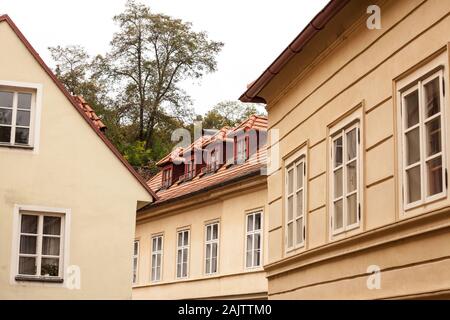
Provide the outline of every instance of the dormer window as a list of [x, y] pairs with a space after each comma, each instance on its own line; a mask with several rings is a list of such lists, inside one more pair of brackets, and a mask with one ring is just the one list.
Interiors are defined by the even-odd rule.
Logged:
[[195, 171], [196, 167], [194, 162], [194, 158], [193, 155], [189, 161], [185, 163], [185, 180], [189, 180], [193, 178], [195, 175]]
[[162, 188], [165, 189], [169, 188], [171, 186], [172, 182], [172, 168], [169, 167], [169, 168], [164, 169], [162, 173]]
[[248, 158], [248, 137], [246, 136], [244, 137], [236, 137], [234, 138], [235, 142], [235, 163], [240, 164], [245, 162]]
[[218, 160], [218, 155], [215, 149], [210, 152], [210, 154], [208, 164], [208, 171], [211, 172], [215, 172], [218, 168], [219, 165]]

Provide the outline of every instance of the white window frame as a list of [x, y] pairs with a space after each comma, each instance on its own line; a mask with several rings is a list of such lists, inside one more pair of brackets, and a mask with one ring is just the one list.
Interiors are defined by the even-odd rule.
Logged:
[[239, 136], [237, 137], [236, 146], [236, 163], [239, 164], [245, 163], [245, 162], [247, 159], [247, 139], [245, 135], [241, 136]]
[[[362, 162], [361, 157], [362, 151], [361, 134], [361, 121], [357, 119], [342, 126], [331, 134], [330, 141], [331, 148], [330, 171], [330, 207], [331, 231], [332, 235], [337, 235], [360, 227], [361, 223], [362, 207]], [[347, 164], [356, 160], [356, 166], [357, 186], [355, 190], [350, 192], [347, 191]], [[350, 160], [346, 159], [347, 143], [347, 134], [356, 128], [356, 157]], [[352, 224], [348, 224], [347, 219], [347, 203], [346, 198], [356, 193], [356, 222]], [[335, 229], [334, 212], [334, 202], [342, 200], [342, 212], [343, 216], [342, 227], [338, 229]], [[334, 142], [340, 138], [342, 138], [342, 164], [338, 167], [334, 168]], [[335, 198], [334, 196], [335, 192], [334, 188], [335, 184], [334, 179], [334, 172], [341, 169], [342, 169], [342, 196]]]
[[[176, 258], [175, 275], [176, 279], [185, 279], [189, 277], [190, 252], [190, 248], [191, 238], [190, 229], [184, 229], [177, 231], [176, 241], [177, 247], [176, 254]], [[183, 269], [183, 261], [180, 262], [178, 258], [178, 252], [180, 251], [182, 252], [181, 257], [182, 259], [183, 255], [183, 250], [187, 250], [186, 257], [187, 261], [186, 262], [186, 270]], [[184, 234], [183, 235], [182, 238], [183, 240], [181, 246], [180, 246], [178, 242], [178, 238], [180, 233]], [[187, 244], [184, 244], [185, 234], [186, 232], [188, 235], [188, 239]], [[178, 268], [179, 264], [181, 267], [180, 271], [180, 276], [178, 276]], [[186, 276], [183, 276], [183, 271], [186, 271]]]
[[[285, 231], [285, 251], [288, 252], [305, 247], [306, 242], [307, 224], [307, 187], [308, 183], [307, 178], [307, 156], [306, 147], [304, 147], [286, 160], [285, 161], [285, 197], [284, 201], [285, 211], [285, 221], [284, 225]], [[302, 199], [303, 203], [303, 211], [301, 216], [297, 216], [296, 207], [297, 209], [297, 193], [301, 192], [303, 190], [303, 195]], [[301, 164], [303, 165], [303, 173], [302, 177], [303, 181], [302, 187], [297, 188], [297, 166]], [[296, 239], [297, 231], [297, 221], [303, 218], [302, 233], [303, 236], [301, 242], [297, 243]], [[293, 219], [289, 221], [289, 198], [293, 197]], [[289, 193], [289, 173], [292, 169], [293, 173], [293, 188], [292, 193]], [[293, 224], [292, 234], [293, 240], [293, 245], [289, 247], [289, 224]]]
[[30, 111], [29, 141], [27, 145], [23, 144], [15, 144], [14, 140], [15, 130], [14, 124], [16, 120], [17, 108], [13, 108], [11, 143], [0, 143], [0, 151], [5, 147], [15, 148], [15, 150], [23, 150], [32, 149], [33, 154], [37, 154], [39, 152], [40, 130], [42, 103], [42, 98], [43, 84], [0, 80], [0, 90], [3, 91], [15, 92], [14, 99], [16, 105], [17, 101], [17, 92], [32, 93], [32, 103]]
[[[139, 266], [140, 246], [140, 241], [139, 239], [135, 239], [133, 242], [133, 246], [132, 269], [132, 284], [134, 285], [138, 284], [139, 280]], [[137, 252], [135, 252], [135, 247], [137, 244]], [[135, 267], [136, 265], [136, 269]]]
[[[164, 241], [164, 236], [161, 234], [157, 235], [152, 236], [151, 241], [151, 282], [159, 282], [162, 280], [163, 274], [163, 263]], [[160, 257], [159, 262], [160, 260], [160, 266], [159, 264], [160, 271], [159, 278], [156, 278], [156, 271], [158, 267], [158, 266], [155, 262], [155, 268], [153, 263], [158, 256]], [[158, 250], [159, 249], [153, 250], [154, 245], [154, 241], [160, 241], [161, 243], [161, 248], [162, 249]], [[156, 248], [158, 248], [157, 245]]]
[[[245, 224], [245, 269], [253, 269], [262, 267], [263, 261], [262, 262], [263, 256], [263, 213], [264, 212], [261, 210], [249, 212], [245, 216], [246, 221]], [[260, 244], [259, 253], [257, 253], [257, 249], [255, 249], [255, 236], [259, 234], [259, 238]], [[255, 218], [256, 214], [260, 216], [260, 228], [255, 230]], [[253, 228], [249, 231], [248, 225], [250, 216], [253, 216]], [[252, 239], [252, 248], [249, 249], [247, 239], [250, 236]], [[249, 252], [251, 252], [251, 262], [248, 266], [247, 253]], [[256, 254], [259, 254], [259, 264], [255, 264], [255, 258]]]
[[[446, 117], [445, 113], [446, 107], [446, 100], [444, 95], [445, 85], [445, 80], [444, 67], [430, 69], [430, 71], [420, 76], [416, 74], [416, 79], [411, 82], [407, 85], [402, 87], [398, 90], [400, 118], [400, 140], [402, 145], [400, 149], [402, 153], [400, 156], [401, 162], [402, 188], [403, 207], [405, 211], [414, 208], [422, 206], [427, 203], [446, 197], [448, 188], [446, 184], [447, 175], [446, 138]], [[439, 78], [440, 92], [440, 112], [424, 120], [424, 98], [423, 89], [426, 84], [437, 78]], [[428, 175], [426, 166], [427, 162], [440, 156], [442, 160], [442, 192], [429, 196], [427, 188]], [[427, 143], [426, 136], [426, 124], [436, 118], [440, 118], [441, 128], [441, 151], [431, 156], [426, 156], [426, 147]], [[407, 165], [407, 146], [405, 137], [406, 133], [415, 129], [419, 127], [420, 147], [420, 161], [411, 165]], [[407, 170], [420, 165], [421, 190], [420, 192], [421, 196], [419, 200], [411, 203], [407, 202], [408, 195]], [[416, 90], [418, 91], [419, 107], [419, 123], [406, 129], [406, 114], [404, 98]]]
[[[220, 223], [217, 221], [213, 222], [212, 222], [205, 225], [205, 233], [204, 262], [204, 271], [205, 275], [213, 275], [218, 273], [219, 271], [219, 262], [220, 240], [219, 242], [220, 236]], [[217, 248], [216, 265], [216, 271], [212, 271], [213, 267], [212, 263], [213, 255], [213, 249], [212, 251], [213, 244], [216, 244]], [[216, 224], [217, 226], [217, 237], [216, 239], [212, 238], [213, 234], [213, 228]], [[207, 238], [207, 234], [209, 227], [211, 230], [211, 238], [209, 241]], [[210, 251], [210, 255], [208, 258], [207, 253], [207, 247], [209, 246], [211, 247]], [[210, 262], [209, 269], [208, 271], [207, 264], [207, 260], [211, 261]]]
[[[13, 219], [14, 241], [12, 241], [10, 276], [10, 285], [23, 285], [24, 281], [29, 280], [27, 286], [42, 286], [45, 282], [45, 286], [66, 287], [67, 283], [66, 274], [69, 264], [70, 250], [70, 235], [71, 209], [65, 208], [57, 208], [32, 205], [24, 205], [14, 204]], [[34, 276], [30, 275], [19, 275], [19, 268], [20, 245], [21, 225], [21, 218], [22, 214], [28, 215], [49, 216], [61, 217], [60, 251], [59, 260], [59, 275], [51, 277], [39, 276], [40, 271], [39, 268], [40, 262], [38, 262], [37, 271], [38, 275]], [[38, 233], [38, 243], [36, 257], [39, 261], [42, 257], [41, 253], [42, 243], [42, 232], [39, 234], [39, 228], [42, 228], [41, 218], [39, 218]]]

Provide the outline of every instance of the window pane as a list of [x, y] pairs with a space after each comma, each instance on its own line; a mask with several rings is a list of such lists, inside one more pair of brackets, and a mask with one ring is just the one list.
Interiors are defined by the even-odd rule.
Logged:
[[213, 258], [211, 261], [211, 273], [216, 273], [217, 271], [217, 258]]
[[182, 261], [182, 251], [181, 249], [177, 251], [177, 263], [181, 263]]
[[13, 97], [15, 95], [11, 92], [0, 91], [0, 107], [12, 108], [13, 106]]
[[183, 263], [182, 266], [183, 270], [182, 273], [182, 277], [187, 277], [187, 263]]
[[425, 90], [425, 110], [427, 117], [429, 117], [435, 114], [440, 112], [440, 84], [439, 77], [435, 78], [435, 79], [428, 83], [424, 86]]
[[23, 236], [23, 234], [20, 238], [20, 253], [23, 254], [36, 254], [37, 250], [37, 237], [35, 236]]
[[157, 238], [153, 238], [152, 241], [152, 252], [156, 251], [157, 249]]
[[11, 127], [6, 127], [0, 126], [0, 142], [7, 143], [9, 143], [11, 139]]
[[297, 201], [296, 216], [298, 217], [303, 215], [303, 190], [297, 193]]
[[406, 134], [407, 160], [407, 165], [410, 165], [415, 163], [419, 161], [420, 159], [420, 143], [419, 132], [419, 128], [416, 128]]
[[158, 246], [157, 248], [160, 252], [162, 249], [162, 244], [163, 238], [161, 237], [156, 238], [158, 239]]
[[293, 218], [293, 196], [292, 196], [288, 198], [288, 221], [291, 221]]
[[334, 172], [334, 197], [337, 198], [342, 196], [343, 192], [342, 188], [343, 180], [342, 174], [343, 170], [341, 169], [340, 169]]
[[257, 233], [254, 236], [254, 245], [253, 249], [255, 250], [259, 250], [261, 247], [261, 234]]
[[288, 194], [291, 194], [293, 191], [293, 170], [289, 170], [288, 173]]
[[55, 258], [43, 258], [41, 264], [41, 275], [44, 276], [58, 276], [59, 274], [59, 259]]
[[29, 134], [29, 129], [25, 128], [16, 128], [15, 143], [20, 144], [28, 144]]
[[247, 251], [246, 254], [246, 266], [247, 268], [252, 267], [252, 251]]
[[177, 278], [180, 278], [181, 276], [181, 264], [177, 264]]
[[183, 245], [183, 233], [181, 232], [179, 233], [178, 234], [178, 245], [179, 247]]
[[184, 245], [187, 246], [189, 242], [189, 232], [185, 231], [184, 234]]
[[211, 225], [208, 225], [206, 228], [206, 239], [207, 241], [211, 240]]
[[207, 244], [206, 247], [206, 257], [207, 259], [211, 257], [211, 244]]
[[253, 231], [253, 222], [254, 216], [251, 214], [250, 213], [247, 217], [247, 231]]
[[340, 137], [334, 141], [334, 168], [338, 167], [338, 166], [342, 165], [342, 158], [343, 160], [342, 154], [343, 150], [342, 145], [342, 137]]
[[187, 249], [183, 249], [183, 263], [187, 263], [188, 259], [188, 251]]
[[213, 243], [212, 246], [212, 258], [217, 258], [218, 248], [217, 243]]
[[299, 218], [296, 222], [296, 243], [299, 244], [303, 242], [303, 218]]
[[297, 189], [299, 189], [303, 187], [303, 179], [304, 167], [303, 169], [304, 164], [302, 163], [301, 163], [297, 165]]
[[420, 166], [417, 166], [408, 170], [407, 171], [407, 187], [408, 191], [407, 199], [408, 203], [411, 203], [420, 200], [421, 196], [421, 183], [420, 170]]
[[419, 118], [418, 97], [418, 91], [416, 90], [405, 97], [405, 108], [407, 117], [406, 120], [406, 127], [408, 128], [418, 123], [419, 122]]
[[210, 269], [210, 264], [211, 262], [209, 258], [207, 258], [205, 262], [205, 269], [206, 273], [210, 273], [211, 272]]
[[19, 126], [29, 126], [30, 124], [30, 111], [19, 111], [21, 110], [17, 111], [17, 117], [16, 124]]
[[59, 217], [55, 217], [45, 216], [44, 219], [43, 233], [49, 235], [60, 235], [61, 233], [61, 218]]
[[36, 275], [37, 272], [36, 267], [36, 258], [30, 257], [20, 257], [19, 260], [19, 274], [26, 275]]
[[247, 245], [246, 250], [248, 251], [253, 249], [253, 235], [247, 235]]
[[261, 262], [261, 252], [262, 251], [258, 250], [254, 253], [254, 265], [252, 266], [260, 266]]
[[218, 224], [214, 224], [212, 228], [213, 230], [212, 239], [218, 239]]
[[355, 159], [354, 161], [348, 164], [347, 165], [347, 192], [349, 193], [357, 189], [357, 180], [356, 163], [357, 163]]
[[440, 119], [439, 117], [427, 123], [426, 127], [427, 149], [427, 155], [430, 156], [440, 152], [442, 150], [441, 147], [441, 126]]
[[436, 194], [437, 194], [443, 191], [442, 170], [442, 160], [441, 156], [427, 162], [428, 180], [428, 195], [430, 196]]
[[51, 237], [46, 237], [44, 236], [42, 240], [42, 254], [45, 255], [59, 256], [60, 252], [60, 240], [59, 238]]
[[335, 230], [339, 229], [343, 227], [343, 202], [344, 201], [340, 200], [334, 203], [334, 218], [333, 216], [334, 224], [334, 228]]
[[357, 221], [357, 198], [356, 194], [350, 195], [352, 196], [347, 197], [347, 225], [351, 225], [356, 223]]
[[356, 148], [357, 142], [357, 130], [356, 128], [347, 133], [347, 160], [351, 160], [355, 158], [357, 153], [357, 146]]
[[18, 108], [23, 109], [29, 109], [31, 108], [31, 104], [32, 94], [28, 93], [18, 93]]
[[289, 223], [288, 226], [288, 247], [292, 247], [293, 245], [293, 223]]
[[0, 108], [0, 124], [4, 124], [11, 125], [12, 117], [12, 109], [4, 109]]
[[260, 230], [261, 228], [261, 214], [257, 213], [259, 214], [255, 214], [254, 216], [255, 222], [255, 230]]
[[38, 216], [30, 215], [22, 215], [21, 218], [21, 233], [37, 234], [38, 218]]

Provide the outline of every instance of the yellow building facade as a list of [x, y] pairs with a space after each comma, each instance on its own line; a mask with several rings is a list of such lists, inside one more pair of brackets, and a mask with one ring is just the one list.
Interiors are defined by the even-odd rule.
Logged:
[[[224, 128], [211, 137], [205, 136], [197, 140], [189, 147], [177, 150], [160, 161], [161, 172], [148, 181], [150, 185], [160, 199], [138, 211], [135, 242], [136, 250], [134, 273], [133, 299], [267, 299], [267, 280], [262, 266], [268, 262], [268, 243], [264, 233], [269, 227], [267, 216], [267, 195], [265, 137], [267, 122], [265, 118], [253, 116], [235, 129]], [[204, 155], [193, 167], [185, 159], [190, 159], [192, 148]], [[254, 135], [256, 143], [252, 148], [251, 129], [259, 134]], [[181, 159], [181, 163], [176, 163], [177, 158]]]
[[0, 299], [130, 299], [132, 276], [132, 243], [134, 238], [136, 209], [153, 202], [153, 193], [112, 146], [100, 130], [56, 79], [8, 16], [0, 16], [0, 38], [2, 42], [0, 59]]
[[331, 1], [259, 79], [255, 81], [241, 97], [242, 101], [267, 102], [270, 136], [267, 153], [276, 167], [268, 176], [268, 262], [265, 266], [269, 285], [269, 299], [363, 299], [448, 298], [450, 290], [450, 201], [448, 193], [449, 142], [449, 76], [450, 2], [435, 0], [387, 1]]

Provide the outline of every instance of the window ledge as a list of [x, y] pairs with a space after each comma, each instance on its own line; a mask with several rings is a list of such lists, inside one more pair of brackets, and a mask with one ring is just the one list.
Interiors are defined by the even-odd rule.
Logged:
[[19, 149], [32, 150], [34, 149], [34, 147], [29, 145], [18, 145], [10, 144], [0, 143], [0, 147], [9, 148]]
[[17, 281], [26, 282], [33, 282], [52, 283], [63, 283], [64, 281], [64, 279], [63, 278], [55, 277], [43, 277], [29, 276], [25, 276], [19, 275], [15, 277], [16, 282]]

